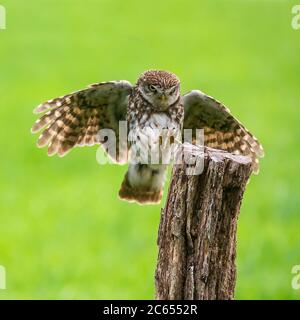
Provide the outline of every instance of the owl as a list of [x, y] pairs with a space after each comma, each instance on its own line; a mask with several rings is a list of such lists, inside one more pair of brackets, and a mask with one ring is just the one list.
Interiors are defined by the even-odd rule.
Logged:
[[[229, 109], [213, 98], [198, 90], [194, 90], [182, 95], [180, 89], [180, 80], [176, 75], [168, 71], [156, 70], [150, 70], [143, 73], [138, 79], [135, 85], [125, 80], [105, 82], [90, 85], [85, 89], [48, 101], [38, 106], [34, 111], [43, 114], [35, 123], [32, 128], [32, 134], [42, 130], [37, 143], [38, 147], [48, 146], [48, 156], [56, 155], [63, 156], [75, 147], [80, 146], [104, 145], [105, 141], [98, 133], [105, 128], [114, 131], [116, 138], [116, 152], [108, 154], [118, 163], [123, 164], [128, 162], [128, 169], [120, 188], [119, 195], [121, 199], [142, 204], [152, 204], [159, 203], [162, 197], [168, 163], [162, 162], [160, 156], [157, 163], [144, 161], [149, 155], [149, 149], [170, 154], [170, 144], [162, 145], [162, 139], [181, 136], [183, 129], [202, 129], [204, 133], [204, 145], [212, 148], [224, 150], [228, 152], [247, 156], [252, 159], [252, 170], [258, 174], [259, 166], [258, 158], [264, 155], [263, 148], [256, 138], [235, 118], [231, 115]], [[128, 127], [125, 148], [118, 142], [123, 138], [119, 128], [120, 121], [125, 121]]]

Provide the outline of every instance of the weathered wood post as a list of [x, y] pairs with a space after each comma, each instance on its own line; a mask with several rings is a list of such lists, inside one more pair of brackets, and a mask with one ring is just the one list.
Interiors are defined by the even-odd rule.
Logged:
[[214, 299], [233, 299], [236, 279], [236, 240], [237, 220], [245, 187], [251, 173], [251, 159], [243, 156], [236, 156], [222, 151], [209, 148], [202, 149], [189, 145], [189, 154], [203, 161], [203, 172], [199, 175], [187, 175], [188, 164], [174, 165], [166, 206], [162, 211], [158, 237], [159, 254], [155, 278], [156, 282], [156, 299], [189, 299], [193, 300]]

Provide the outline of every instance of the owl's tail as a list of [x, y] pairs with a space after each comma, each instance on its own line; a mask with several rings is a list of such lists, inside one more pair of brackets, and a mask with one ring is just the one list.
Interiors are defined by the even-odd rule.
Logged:
[[136, 202], [140, 204], [155, 204], [160, 202], [163, 194], [163, 188], [165, 180], [167, 165], [161, 165], [131, 164], [125, 176], [120, 189], [119, 194], [120, 198], [126, 200], [130, 202]]

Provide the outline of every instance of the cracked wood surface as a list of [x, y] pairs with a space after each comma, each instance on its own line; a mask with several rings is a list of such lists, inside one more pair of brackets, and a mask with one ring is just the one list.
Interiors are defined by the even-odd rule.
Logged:
[[156, 298], [165, 300], [182, 299], [198, 300], [207, 299], [233, 299], [236, 279], [236, 239], [237, 221], [242, 199], [246, 185], [251, 173], [251, 158], [233, 155], [222, 151], [209, 148], [199, 148], [189, 145], [188, 150], [189, 155], [203, 161], [203, 172], [199, 175], [187, 175], [188, 165], [184, 164], [174, 165], [172, 179], [165, 208], [161, 212], [161, 218], [158, 236], [159, 255], [155, 277], [156, 283]]

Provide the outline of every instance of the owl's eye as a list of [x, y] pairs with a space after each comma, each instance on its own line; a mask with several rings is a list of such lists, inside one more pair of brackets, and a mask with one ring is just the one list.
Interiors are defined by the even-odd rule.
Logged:
[[169, 94], [172, 95], [176, 92], [176, 87], [175, 87], [169, 91]]
[[149, 85], [148, 87], [150, 91], [155, 92], [156, 92], [156, 87], [153, 85]]

